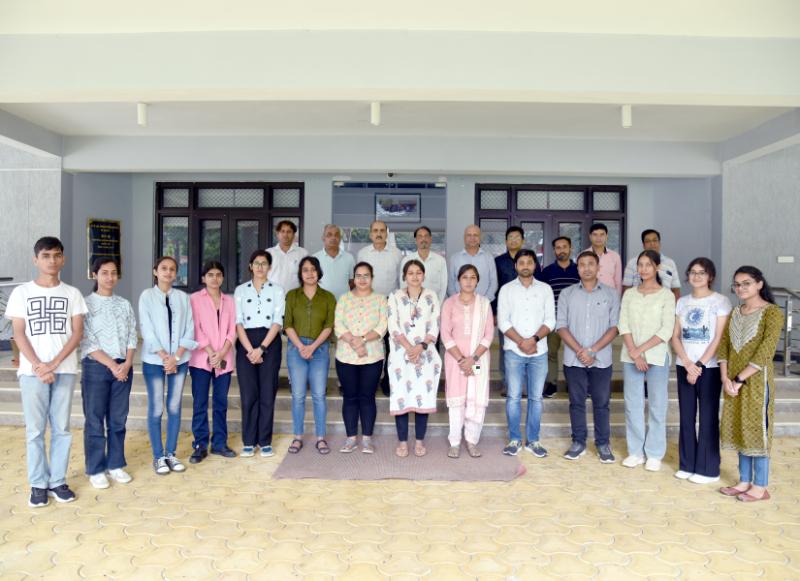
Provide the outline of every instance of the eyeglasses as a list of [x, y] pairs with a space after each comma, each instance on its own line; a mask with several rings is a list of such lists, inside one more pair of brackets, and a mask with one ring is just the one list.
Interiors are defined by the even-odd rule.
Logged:
[[707, 275], [707, 273], [705, 270], [695, 271], [693, 270], [689, 272], [689, 276], [697, 276], [701, 277]]
[[266, 268], [269, 266], [269, 262], [263, 261], [264, 262], [258, 261], [260, 262], [253, 262], [252, 265], [255, 268]]
[[746, 290], [755, 284], [757, 284], [753, 281], [745, 281], [741, 283], [733, 283], [731, 286], [731, 292], [735, 292], [740, 289]]
[[355, 274], [354, 277], [356, 279], [367, 280], [371, 278], [371, 275], [367, 274]]

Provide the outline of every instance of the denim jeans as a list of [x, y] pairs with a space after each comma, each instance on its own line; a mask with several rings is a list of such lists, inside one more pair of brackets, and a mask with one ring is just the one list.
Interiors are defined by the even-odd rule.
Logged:
[[[85, 419], [84, 436], [85, 470], [87, 475], [93, 475], [109, 470], [126, 467], [124, 445], [132, 381], [132, 371], [126, 381], [120, 381], [116, 379], [109, 368], [87, 356], [82, 362], [81, 393]], [[117, 359], [116, 363], [123, 363], [125, 359]]]
[[769, 457], [757, 457], [744, 455], [740, 451], [739, 455], [739, 469], [741, 482], [751, 482], [757, 486], [764, 487], [768, 486], [769, 464]]
[[[329, 342], [325, 341], [314, 352], [311, 359], [307, 360], [301, 357], [299, 351], [293, 343], [289, 340], [287, 355], [287, 365], [291, 382], [292, 400], [292, 414], [294, 435], [304, 435], [305, 404], [307, 385], [310, 385], [315, 427], [315, 433], [317, 437], [324, 437], [326, 433], [326, 393], [329, 365]], [[305, 345], [313, 343], [315, 339], [300, 337], [301, 342]]]
[[[644, 456], [649, 459], [662, 459], [666, 451], [666, 420], [668, 404], [668, 383], [670, 369], [668, 355], [663, 365], [650, 365], [647, 372], [639, 371], [633, 363], [624, 363], [624, 392], [627, 446], [629, 455]], [[644, 387], [645, 378], [648, 386], [648, 419], [646, 424], [644, 413], [645, 406]]]
[[[65, 483], [72, 437], [70, 430], [70, 414], [73, 389], [76, 378], [75, 374], [55, 374], [55, 383], [49, 384], [42, 383], [36, 376], [24, 375], [19, 377], [26, 432], [26, 443], [28, 478], [31, 487], [46, 489], [56, 487]], [[51, 430], [49, 463], [45, 447], [45, 433], [49, 421]]]
[[227, 425], [228, 396], [232, 373], [226, 373], [218, 375], [200, 368], [189, 367], [192, 383], [191, 387], [193, 400], [192, 432], [194, 437], [193, 448], [208, 448], [210, 434], [208, 413], [209, 395], [209, 387], [212, 386], [212, 404], [213, 434], [211, 438], [211, 449], [220, 450], [227, 448], [227, 438], [228, 434]]
[[[161, 365], [143, 363], [143, 374], [145, 379], [148, 396], [148, 431], [154, 459], [176, 452], [181, 420], [181, 401], [185, 379], [188, 371], [188, 363], [178, 365], [176, 373], [167, 375]], [[166, 451], [162, 439], [162, 417], [164, 408], [165, 382], [167, 386], [166, 394], [167, 418]]]
[[521, 397], [523, 384], [527, 383], [528, 389], [528, 394], [526, 418], [526, 438], [528, 442], [535, 442], [539, 440], [542, 409], [542, 393], [547, 371], [547, 358], [546, 354], [525, 357], [521, 356], [510, 350], [505, 350], [504, 355], [505, 365], [508, 388], [506, 403], [506, 412], [510, 440], [521, 440], [520, 422], [521, 418]]

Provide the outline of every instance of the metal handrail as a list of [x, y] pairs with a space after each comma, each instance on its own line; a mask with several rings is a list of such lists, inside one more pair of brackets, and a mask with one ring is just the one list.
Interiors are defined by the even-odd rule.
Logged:
[[783, 375], [786, 376], [790, 375], [790, 369], [792, 362], [792, 345], [793, 307], [794, 301], [797, 301], [796, 305], [800, 306], [800, 291], [795, 290], [782, 287], [773, 287], [773, 295], [785, 297], [784, 308], [784, 323], [783, 368]]

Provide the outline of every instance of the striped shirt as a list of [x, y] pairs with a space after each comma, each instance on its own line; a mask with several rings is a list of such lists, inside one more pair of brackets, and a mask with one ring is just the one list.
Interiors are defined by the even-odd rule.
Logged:
[[[591, 291], [587, 291], [581, 282], [566, 288], [562, 291], [558, 302], [556, 330], [566, 328], [580, 345], [587, 348], [593, 345], [611, 328], [616, 326], [619, 318], [620, 302], [619, 295], [615, 289], [598, 282]], [[597, 353], [592, 367], [605, 368], [612, 366], [612, 346], [611, 342]], [[563, 365], [571, 367], [585, 367], [571, 348], [564, 342]]]
[[543, 269], [541, 280], [551, 286], [556, 303], [562, 290], [579, 282], [580, 278], [576, 264], [571, 259], [567, 268], [562, 268], [557, 261], [549, 265]]

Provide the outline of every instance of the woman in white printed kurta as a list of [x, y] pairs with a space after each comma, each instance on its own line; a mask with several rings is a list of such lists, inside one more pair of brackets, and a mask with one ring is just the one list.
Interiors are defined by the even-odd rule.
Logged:
[[441, 359], [435, 347], [437, 337], [440, 306], [436, 293], [422, 287], [424, 276], [424, 266], [420, 261], [412, 260], [404, 264], [403, 275], [408, 287], [395, 291], [389, 295], [388, 312], [388, 328], [390, 340], [389, 368], [390, 380], [390, 413], [395, 417], [399, 442], [396, 452], [399, 457], [408, 456], [408, 412], [415, 412], [416, 456], [423, 456], [426, 452], [424, 443], [428, 414], [436, 412], [436, 399], [442, 366]]

